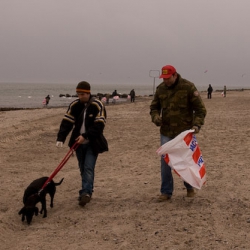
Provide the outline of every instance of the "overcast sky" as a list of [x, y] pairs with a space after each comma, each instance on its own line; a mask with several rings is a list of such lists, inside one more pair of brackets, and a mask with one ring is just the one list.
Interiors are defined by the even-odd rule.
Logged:
[[149, 70], [160, 70], [165, 64], [172, 64], [182, 76], [198, 85], [207, 85], [250, 86], [250, 34], [249, 30], [250, 18], [250, 0], [124, 0], [0, 0], [0, 82], [75, 83], [85, 79], [91, 83], [144, 84], [153, 81], [149, 76]]

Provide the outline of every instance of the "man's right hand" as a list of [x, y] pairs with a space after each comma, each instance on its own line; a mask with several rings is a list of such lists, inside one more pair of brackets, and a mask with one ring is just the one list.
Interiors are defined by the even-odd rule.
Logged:
[[156, 126], [161, 126], [162, 124], [162, 118], [161, 117], [157, 115], [156, 117], [155, 115], [153, 122], [154, 122]]
[[57, 147], [62, 147], [63, 146], [63, 142], [59, 141], [57, 141], [56, 144]]

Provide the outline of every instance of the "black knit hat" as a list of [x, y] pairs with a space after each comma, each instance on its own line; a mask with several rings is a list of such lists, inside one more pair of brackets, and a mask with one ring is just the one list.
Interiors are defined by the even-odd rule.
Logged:
[[89, 93], [90, 93], [90, 85], [89, 83], [85, 81], [80, 81], [82, 82], [79, 82], [76, 88], [76, 92]]

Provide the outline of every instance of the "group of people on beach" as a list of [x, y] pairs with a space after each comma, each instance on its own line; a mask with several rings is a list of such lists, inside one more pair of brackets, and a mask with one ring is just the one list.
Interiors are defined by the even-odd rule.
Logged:
[[[130, 92], [129, 97], [132, 103], [133, 102], [135, 101], [135, 92], [133, 88]], [[44, 98], [43, 103], [43, 105], [46, 106], [48, 106], [50, 99], [50, 95], [48, 95]], [[111, 96], [112, 97], [113, 97], [113, 103], [115, 103], [116, 99], [114, 97], [115, 97], [119, 96], [117, 92], [117, 90], [114, 90]], [[105, 100], [106, 104], [109, 104], [110, 96], [110, 94], [106, 94], [105, 96]]]
[[[91, 85], [86, 81], [80, 81], [76, 87], [76, 91], [78, 98], [70, 104], [61, 122], [57, 136], [56, 146], [61, 148], [64, 143], [68, 134], [72, 131], [68, 145], [70, 148], [77, 143], [76, 154], [81, 177], [81, 187], [78, 194], [79, 205], [84, 206], [91, 201], [92, 195], [94, 188], [94, 175], [96, 162], [99, 154], [108, 151], [108, 143], [103, 133], [106, 122], [106, 110], [104, 104], [98, 98], [94, 98], [91, 94]], [[151, 103], [149, 112], [153, 123], [160, 128], [160, 143], [162, 145], [170, 141], [182, 132], [186, 130], [193, 129], [194, 133], [199, 133], [204, 121], [206, 114], [206, 108], [196, 87], [193, 83], [181, 77], [181, 76], [172, 65], [167, 65], [162, 68], [160, 78], [164, 80], [158, 86]], [[170, 200], [173, 194], [174, 186], [171, 167], [161, 158], [161, 183], [160, 194], [156, 199], [160, 202]], [[187, 191], [187, 197], [195, 197], [195, 189], [188, 183], [184, 181], [184, 185]], [[135, 93], [132, 89], [130, 93], [131, 99], [134, 103]]]

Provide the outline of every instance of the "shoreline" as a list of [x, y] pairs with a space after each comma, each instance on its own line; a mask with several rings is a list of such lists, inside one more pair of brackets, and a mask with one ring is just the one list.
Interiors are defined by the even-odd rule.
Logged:
[[[45, 106], [39, 107], [24, 108], [20, 107], [0, 107], [0, 112], [7, 111], [23, 110], [46, 109], [66, 108], [68, 107], [68, 103], [67, 105], [53, 106], [43, 107]], [[131, 102], [125, 98], [120, 98], [123, 100], [121, 101], [116, 101], [116, 103], [112, 103], [112, 101], [111, 100], [109, 104], [104, 103], [105, 106], [111, 106], [116, 105], [127, 104]], [[148, 100], [149, 98], [153, 98], [153, 95], [146, 95], [142, 96], [136, 96], [135, 102], [144, 101]], [[250, 91], [250, 89], [243, 88], [241, 89], [227, 89], [227, 92], [231, 92], [229, 93], [236, 92], [234, 93], [242, 92], [246, 92]], [[223, 92], [223, 88], [222, 90], [215, 90], [213, 93], [213, 95]], [[202, 97], [205, 98], [207, 91], [200, 91]]]
[[[0, 107], [0, 112], [9, 111], [26, 110], [33, 110], [40, 109], [38, 110], [49, 109], [54, 109], [67, 108], [68, 106], [69, 105], [52, 106], [49, 105], [46, 107], [47, 106], [39, 107], [24, 108], [20, 107], [21, 108], [15, 107]], [[105, 106], [113, 106], [125, 104], [129, 104], [132, 103], [128, 100], [124, 98], [123, 99], [122, 101], [117, 101], [114, 103], [110, 102], [109, 104], [104, 103]], [[152, 96], [140, 96], [136, 97], [136, 102], [140, 102], [148, 100], [150, 98], [152, 98]]]

